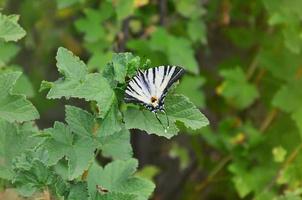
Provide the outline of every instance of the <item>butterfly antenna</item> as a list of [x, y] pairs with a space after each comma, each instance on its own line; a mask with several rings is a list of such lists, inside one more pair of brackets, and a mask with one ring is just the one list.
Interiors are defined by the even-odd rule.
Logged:
[[166, 134], [167, 130], [167, 129], [163, 124], [159, 118], [156, 112], [153, 113], [155, 114], [156, 118], [162, 126], [164, 129]]

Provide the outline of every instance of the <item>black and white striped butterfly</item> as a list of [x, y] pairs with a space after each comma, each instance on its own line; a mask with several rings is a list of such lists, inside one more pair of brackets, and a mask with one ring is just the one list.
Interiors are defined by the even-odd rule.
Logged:
[[[140, 104], [144, 106], [149, 110], [153, 112], [158, 120], [162, 124], [157, 115], [157, 111], [161, 111], [165, 113], [164, 102], [166, 96], [168, 91], [172, 84], [178, 80], [185, 72], [183, 68], [176, 66], [160, 66], [158, 67], [151, 68], [145, 71], [138, 71], [137, 75], [134, 76], [129, 82], [126, 89], [124, 99], [126, 103], [133, 103]], [[168, 118], [166, 123], [169, 123]]]

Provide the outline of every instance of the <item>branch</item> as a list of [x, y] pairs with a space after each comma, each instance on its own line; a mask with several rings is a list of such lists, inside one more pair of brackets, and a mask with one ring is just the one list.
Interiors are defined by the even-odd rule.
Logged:
[[167, 0], [160, 0], [159, 3], [160, 20], [160, 24], [161, 26], [165, 26], [166, 22], [167, 8]]

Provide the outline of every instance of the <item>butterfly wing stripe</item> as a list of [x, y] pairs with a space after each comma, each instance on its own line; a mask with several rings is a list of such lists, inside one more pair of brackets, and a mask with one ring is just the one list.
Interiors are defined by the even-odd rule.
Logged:
[[141, 89], [139, 90], [138, 90], [140, 94], [144, 95], [148, 97], [150, 96], [148, 91], [146, 89], [144, 85], [141, 80], [137, 77], [134, 77], [133, 79], [133, 83], [130, 83], [131, 86], [132, 84], [132, 86], [136, 84], [137, 87]]
[[149, 102], [149, 99], [145, 96], [139, 95], [128, 90], [126, 90], [126, 94], [133, 97], [134, 98], [142, 102], [147, 103]]
[[172, 75], [163, 91], [163, 92], [159, 100], [160, 104], [163, 104], [163, 102], [166, 96], [168, 91], [172, 84], [181, 78], [181, 77], [185, 72], [185, 70], [181, 69], [183, 68], [172, 66], [175, 68]]
[[155, 84], [153, 84], [154, 80], [153, 78], [154, 76], [153, 69], [155, 68], [151, 68], [147, 70], [146, 75], [148, 83], [150, 90], [151, 97], [154, 96], [155, 96], [156, 88]]
[[168, 66], [168, 72], [166, 76], [164, 78], [163, 76], [163, 81], [160, 87], [160, 90], [161, 94], [163, 93], [165, 89], [168, 85], [169, 82], [172, 77], [173, 74], [175, 70], [175, 68], [173, 65], [172, 67]]
[[135, 77], [138, 81], [138, 83], [141, 87], [142, 89], [142, 93], [146, 96], [150, 97], [150, 93], [147, 87], [148, 87], [144, 81], [141, 75], [140, 74]]
[[126, 103], [131, 103], [129, 102], [134, 103], [138, 103], [145, 104], [145, 103], [141, 101], [136, 98], [133, 97], [126, 93], [124, 99]]
[[139, 75], [141, 82], [142, 82], [149, 93], [151, 96], [151, 92], [149, 86], [149, 85], [143, 72], [140, 72], [140, 77]]
[[155, 73], [156, 69], [154, 68], [152, 68], [152, 73], [153, 77], [152, 82], [155, 86], [156, 71]]
[[175, 71], [172, 76], [172, 77], [169, 81], [167, 85], [167, 89], [168, 88], [175, 82], [179, 79], [180, 79], [180, 78], [185, 72], [182, 68], [178, 67], [177, 68], [176, 66]]
[[127, 90], [133, 93], [133, 92], [139, 95], [139, 93], [132, 88], [131, 85], [128, 85]]
[[[126, 93], [143, 102], [148, 103], [150, 98], [148, 94], [144, 89], [143, 84], [139, 84], [141, 83], [140, 79], [137, 79], [137, 77], [134, 77], [129, 83], [128, 87], [127, 88]], [[131, 92], [131, 87], [133, 91], [135, 91], [136, 92]]]

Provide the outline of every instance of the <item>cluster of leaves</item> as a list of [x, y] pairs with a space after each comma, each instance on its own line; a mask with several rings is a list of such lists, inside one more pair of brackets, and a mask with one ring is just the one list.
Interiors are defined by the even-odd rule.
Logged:
[[[20, 3], [21, 22], [28, 31], [24, 46], [28, 52], [32, 51], [37, 62], [32, 62], [32, 66], [43, 66], [46, 72], [41, 72], [42, 67], [31, 71], [30, 78], [35, 81], [35, 88], [45, 76], [39, 75], [50, 71], [44, 63], [52, 63], [53, 57], [49, 56], [62, 44], [87, 60], [87, 66], [66, 49], [60, 48], [57, 53], [57, 66], [62, 77], [54, 82], [43, 81], [41, 89], [49, 89], [47, 98], [80, 98], [91, 103], [93, 114], [73, 106], [65, 106], [66, 124], [56, 122], [53, 128], [40, 131], [29, 123], [14, 124], [35, 119], [39, 116], [34, 107], [21, 93], [30, 97], [34, 96], [33, 88], [25, 75], [20, 73], [22, 67], [9, 65], [20, 49], [15, 43], [5, 42], [19, 39], [24, 36], [24, 31], [17, 23], [18, 17], [1, 15], [0, 46], [1, 88], [4, 94], [0, 104], [0, 119], [6, 121], [0, 126], [15, 130], [11, 135], [18, 135], [19, 139], [7, 137], [7, 141], [20, 143], [20, 149], [16, 150], [8, 144], [4, 146], [5, 163], [1, 176], [8, 180], [15, 180], [14, 184], [25, 194], [31, 191], [45, 189], [46, 185], [54, 192], [74, 200], [75, 196], [94, 195], [108, 189], [111, 193], [101, 198], [134, 199], [133, 195], [143, 199], [151, 193], [152, 185], [140, 179], [141, 172], [133, 176], [137, 164], [132, 158], [128, 129], [136, 128], [168, 138], [174, 137], [180, 128], [183, 132], [196, 134], [170, 146], [169, 156], [180, 159], [180, 171], [175, 177], [186, 175], [197, 163], [199, 167], [193, 169], [194, 175], [184, 181], [176, 191], [181, 191], [181, 199], [236, 199], [278, 200], [301, 199], [301, 177], [302, 93], [300, 87], [302, 83], [301, 36], [301, 1], [267, 0], [244, 1], [238, 0], [169, 0], [165, 1], [129, 0], [86, 1], [82, 0], [57, 0], [56, 4], [27, 0]], [[170, 95], [166, 101], [171, 127], [166, 134], [151, 113], [133, 105], [124, 105], [121, 100], [126, 78], [134, 75], [137, 68], [148, 68], [151, 60], [153, 66], [167, 64], [182, 65], [188, 72], [174, 91], [179, 95]], [[206, 120], [197, 111], [194, 105], [207, 110], [213, 126], [206, 129], [191, 131], [206, 124]], [[116, 160], [102, 168], [94, 159], [97, 153]], [[40, 111], [52, 108], [53, 104], [47, 104], [36, 94], [34, 101]], [[105, 174], [119, 174], [123, 184], [108, 184]], [[137, 181], [146, 185], [144, 190], [137, 188], [138, 193], [133, 193]], [[137, 55], [113, 53], [127, 49]], [[21, 136], [21, 132], [32, 137], [28, 142]], [[15, 178], [24, 172], [30, 172], [28, 177]], [[44, 174], [42, 179], [31, 179], [38, 173]], [[67, 149], [55, 148], [62, 142]], [[117, 165], [122, 166], [125, 170], [116, 172]], [[146, 173], [154, 173], [151, 168], [147, 168]], [[18, 102], [8, 106], [5, 102]], [[85, 157], [80, 163], [77, 157]], [[32, 151], [23, 155], [27, 148]], [[49, 154], [48, 149], [57, 149]], [[42, 173], [42, 167], [49, 170]], [[206, 93], [202, 92], [201, 87], [206, 89]], [[166, 184], [172, 185], [174, 179]]]
[[[0, 178], [4, 180], [4, 187], [14, 186], [22, 196], [32, 196], [42, 191], [46, 191], [55, 197], [63, 197], [67, 199], [136, 199], [141, 200], [149, 198], [155, 187], [151, 181], [136, 174], [138, 162], [133, 156], [132, 148], [130, 142], [130, 129], [141, 129], [148, 133], [170, 138], [178, 133], [176, 122], [192, 129], [198, 129], [209, 124], [204, 116], [187, 97], [177, 94], [171, 94], [166, 101], [167, 112], [171, 126], [166, 132], [152, 113], [134, 105], [124, 105], [123, 96], [126, 85], [126, 78], [135, 75], [136, 71], [141, 65], [140, 58], [129, 53], [123, 53], [113, 54], [112, 60], [106, 64], [101, 72], [90, 73], [85, 63], [67, 49], [60, 47], [57, 52], [57, 68], [62, 77], [54, 82], [43, 81], [39, 90], [48, 90], [47, 99], [72, 98], [79, 98], [91, 103], [94, 112], [92, 113], [71, 105], [65, 106], [65, 123], [56, 121], [52, 128], [39, 130], [33, 120], [39, 118], [39, 114], [31, 102], [27, 100], [22, 92], [22, 88], [16, 89], [17, 81], [20, 76], [21, 72], [4, 64], [0, 74], [0, 131], [1, 153]], [[22, 38], [25, 34], [24, 30], [18, 25], [16, 16], [1, 15], [0, 22], [1, 38], [5, 41], [15, 41]], [[112, 159], [108, 164], [100, 163], [94, 158], [101, 156]], [[8, 60], [4, 57], [3, 62]]]

